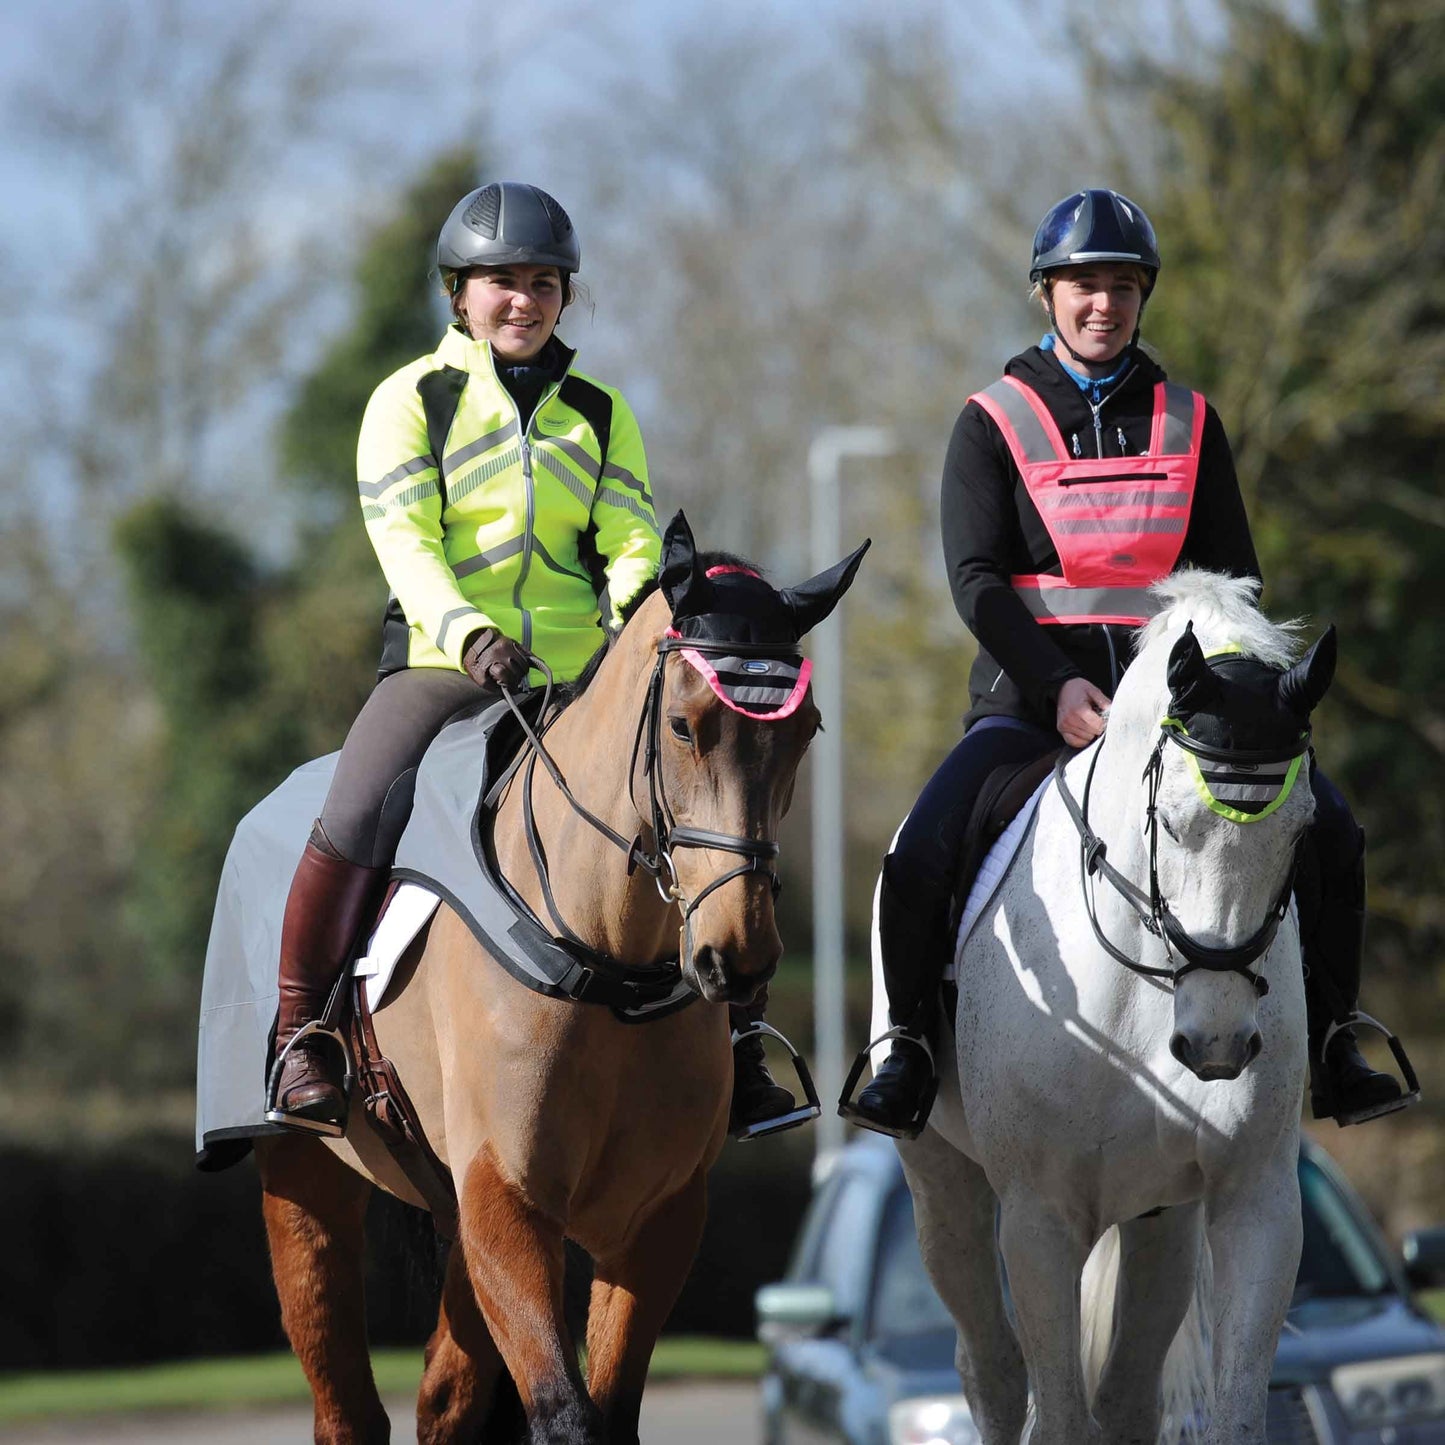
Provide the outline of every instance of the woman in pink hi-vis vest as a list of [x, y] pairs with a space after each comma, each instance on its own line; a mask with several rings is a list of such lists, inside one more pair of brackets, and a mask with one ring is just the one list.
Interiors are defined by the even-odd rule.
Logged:
[[[926, 785], [883, 864], [878, 921], [892, 1024], [902, 1031], [875, 1077], [843, 1113], [864, 1127], [912, 1138], [926, 1123], [934, 1072], [926, 1041], [934, 1029], [955, 876], [966, 823], [986, 776], [1001, 765], [1026, 763], [1065, 744], [1080, 748], [1104, 731], [1111, 696], [1132, 651], [1132, 632], [1154, 610], [1147, 587], [1183, 564], [1257, 578], [1260, 573], [1225, 431], [1203, 396], [1173, 382], [1138, 346], [1140, 319], [1161, 267], [1154, 232], [1142, 209], [1114, 191], [1077, 191], [1050, 209], [1035, 234], [1030, 277], [1052, 328], [1042, 341], [1009, 361], [1002, 379], [968, 400], [954, 428], [942, 479], [942, 530], [950, 584], [959, 613], [979, 643], [964, 737]], [[1302, 856], [1297, 893], [1308, 982], [1312, 1098], [1315, 1115], [1350, 1124], [1400, 1108], [1409, 1101], [1393, 1078], [1368, 1065], [1348, 1027], [1335, 1032], [1319, 1057], [1329, 1027], [1352, 1014], [1358, 997], [1365, 903], [1363, 835], [1338, 790], [1313, 767], [1317, 817]]]

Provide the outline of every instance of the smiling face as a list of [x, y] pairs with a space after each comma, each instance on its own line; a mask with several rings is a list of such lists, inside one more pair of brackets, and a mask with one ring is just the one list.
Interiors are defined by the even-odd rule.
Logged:
[[1124, 263], [1096, 263], [1060, 269], [1050, 280], [1055, 330], [1086, 367], [1108, 369], [1133, 338], [1144, 298], [1138, 266]]
[[563, 278], [557, 267], [518, 263], [510, 266], [478, 267], [468, 273], [455, 299], [457, 315], [474, 340], [488, 342], [497, 360], [510, 364], [524, 363], [536, 357], [552, 336], [565, 303]]

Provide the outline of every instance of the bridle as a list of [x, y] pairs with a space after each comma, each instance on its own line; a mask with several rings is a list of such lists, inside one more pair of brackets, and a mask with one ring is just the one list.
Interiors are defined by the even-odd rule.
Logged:
[[[1162, 778], [1165, 741], [1207, 760], [1246, 768], [1291, 761], [1307, 753], [1310, 736], [1308, 728], [1291, 749], [1263, 750], [1221, 749], [1199, 742], [1173, 719], [1166, 719], [1142, 776], [1148, 787], [1149, 888], [1147, 894], [1106, 861], [1107, 845], [1088, 823], [1089, 799], [1095, 768], [1102, 751], [1103, 737], [1095, 743], [1085, 782], [1081, 807], [1066, 785], [1065, 769], [1071, 755], [1062, 752], [1055, 766], [1055, 784], [1081, 839], [1081, 882], [1089, 920], [1099, 944], [1116, 960], [1137, 974], [1169, 980], [1172, 987], [1194, 970], [1240, 974], [1252, 983], [1260, 997], [1269, 992], [1268, 981], [1251, 967], [1268, 950], [1289, 907], [1297, 864], [1296, 853], [1280, 892], [1261, 927], [1242, 944], [1224, 948], [1209, 947], [1191, 938], [1176, 918], [1161, 891], [1158, 878], [1158, 794]], [[1095, 897], [1089, 882], [1096, 874], [1102, 876], [1137, 914], [1147, 932], [1161, 941], [1172, 964], [1176, 954], [1186, 961], [1169, 967], [1148, 967], [1125, 953], [1107, 938], [1097, 918]]]
[[[551, 710], [552, 674], [545, 664], [533, 656], [532, 663], [543, 671], [547, 681], [541, 712], [546, 721], [535, 729], [509, 689], [501, 689], [527, 741], [523, 802], [525, 834], [548, 911], [559, 933], [579, 950], [596, 953], [562, 918], [551, 887], [547, 860], [536, 825], [533, 801], [535, 770], [539, 760], [572, 810], [626, 855], [629, 876], [637, 868], [653, 877], [663, 901], [680, 906], [682, 916], [679, 964], [664, 965], [673, 974], [691, 963], [691, 919], [704, 900], [731, 880], [757, 872], [767, 877], [775, 900], [782, 885], [773, 863], [781, 850], [778, 842], [678, 825], [665, 791], [659, 762], [663, 685], [668, 655], [686, 648], [706, 654], [735, 655], [742, 651], [758, 657], [793, 657], [797, 652], [796, 644], [721, 643], [664, 634], [657, 642], [657, 657], [638, 718], [628, 766], [628, 792], [641, 823], [652, 832], [653, 849], [647, 850], [642, 829], [629, 841], [577, 800], [542, 739], [563, 710]], [[746, 861], [711, 880], [690, 899], [681, 887], [673, 856], [681, 848], [709, 849], [741, 855]], [[489, 793], [488, 804], [493, 803], [524, 762], [520, 754]], [[635, 790], [639, 756], [648, 791], [646, 814], [638, 805]]]

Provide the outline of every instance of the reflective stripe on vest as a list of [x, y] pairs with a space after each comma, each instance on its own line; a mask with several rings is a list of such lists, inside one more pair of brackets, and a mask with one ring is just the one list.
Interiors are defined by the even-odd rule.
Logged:
[[1104, 621], [1136, 626], [1162, 609], [1148, 588], [1101, 588], [1071, 587], [1059, 579], [1036, 579], [1057, 581], [1055, 586], [1019, 586], [1020, 579], [1014, 578], [1017, 593], [1030, 613], [1042, 623], [1060, 624]]
[[1010, 581], [1032, 615], [1045, 624], [1098, 622], [1138, 625], [1157, 611], [1146, 589], [1173, 571], [1186, 536], [1196, 483], [1205, 410], [1203, 396], [1167, 381], [1156, 384], [1149, 450], [1144, 455], [1109, 458], [1072, 458], [1055, 421], [1038, 393], [1012, 376], [973, 396], [999, 428], [1060, 558], [1062, 577], [1048, 574], [1013, 576]]

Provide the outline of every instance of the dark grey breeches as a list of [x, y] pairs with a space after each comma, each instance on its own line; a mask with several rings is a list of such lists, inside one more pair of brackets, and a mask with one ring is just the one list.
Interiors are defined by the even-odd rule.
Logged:
[[390, 863], [412, 807], [416, 770], [427, 747], [446, 722], [461, 710], [496, 698], [500, 694], [475, 684], [465, 673], [436, 668], [411, 668], [388, 675], [373, 691], [348, 732], [318, 824], [332, 848], [348, 861], [372, 868]]

